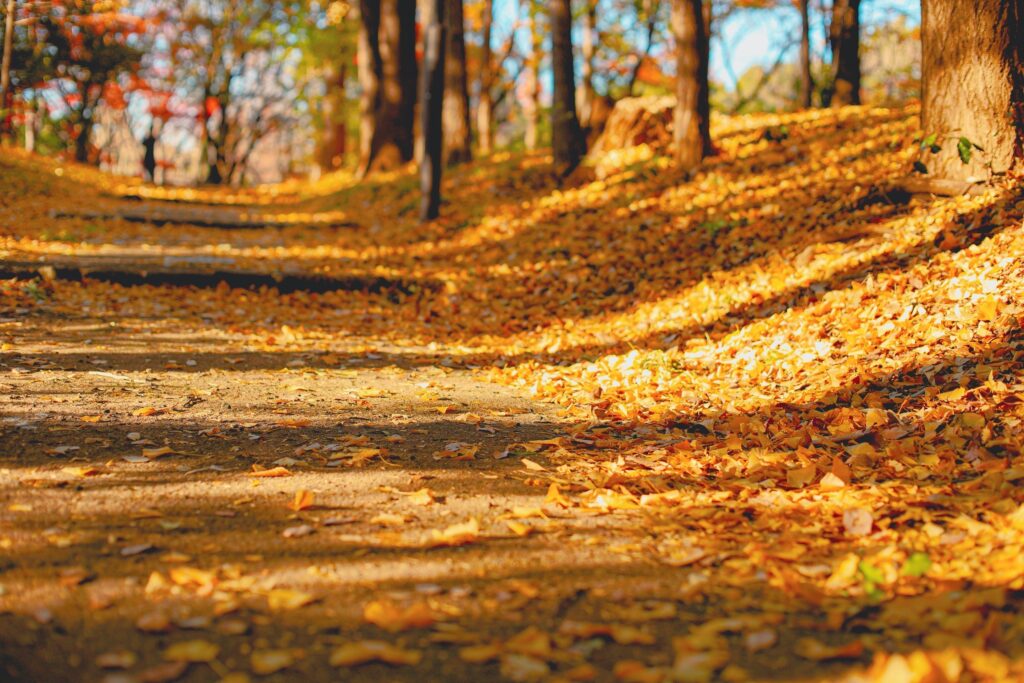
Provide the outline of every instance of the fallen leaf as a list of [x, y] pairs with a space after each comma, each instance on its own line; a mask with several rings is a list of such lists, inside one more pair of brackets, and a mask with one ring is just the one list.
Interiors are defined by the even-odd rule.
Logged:
[[340, 667], [351, 667], [373, 662], [379, 662], [399, 666], [403, 665], [414, 666], [422, 660], [422, 653], [418, 651], [403, 649], [383, 641], [366, 640], [343, 645], [333, 650], [330, 656], [329, 662], [331, 666]]
[[847, 535], [855, 537], [865, 536], [870, 534], [874, 523], [874, 519], [871, 511], [863, 508], [854, 508], [844, 511], [843, 518], [843, 525]]
[[272, 611], [276, 612], [294, 610], [309, 604], [315, 600], [314, 596], [308, 593], [296, 590], [288, 589], [273, 589], [267, 593], [268, 608]]
[[220, 652], [220, 646], [205, 640], [190, 640], [176, 643], [164, 650], [163, 657], [168, 661], [196, 663], [213, 661]]
[[364, 606], [363, 617], [365, 621], [390, 632], [398, 632], [412, 629], [427, 628], [433, 625], [436, 621], [433, 611], [426, 603], [417, 602], [405, 607], [401, 607], [388, 600], [379, 600], [369, 602]]
[[291, 666], [295, 661], [294, 654], [289, 650], [256, 650], [252, 652], [250, 659], [251, 669], [254, 674], [261, 676], [266, 676], [278, 672]]
[[309, 509], [313, 506], [314, 500], [314, 493], [304, 489], [296, 492], [294, 499], [289, 503], [287, 507], [292, 510], [297, 512]]
[[254, 470], [250, 472], [249, 476], [261, 478], [275, 478], [288, 477], [293, 476], [291, 472], [285, 468], [280, 466], [269, 469], [256, 469], [257, 466], [254, 465]]
[[821, 661], [851, 659], [858, 659], [864, 653], [864, 645], [859, 639], [840, 646], [832, 646], [810, 637], [806, 637], [797, 641], [794, 646], [794, 651], [799, 657], [814, 661]]

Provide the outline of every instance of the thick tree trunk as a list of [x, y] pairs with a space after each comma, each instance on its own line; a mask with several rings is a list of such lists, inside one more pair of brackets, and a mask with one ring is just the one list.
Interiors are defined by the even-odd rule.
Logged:
[[463, 0], [447, 0], [446, 33], [447, 42], [445, 65], [444, 112], [444, 135], [447, 152], [447, 160], [449, 164], [463, 163], [471, 159], [471, 121], [468, 90], [468, 78], [467, 74]]
[[704, 17], [702, 0], [673, 0], [671, 22], [675, 42], [676, 62], [676, 91], [677, 101], [674, 119], [674, 134], [675, 158], [680, 167], [688, 171], [694, 170], [711, 151], [708, 71], [709, 67], [709, 47]]
[[810, 0], [797, 0], [801, 17], [800, 53], [799, 57], [800, 79], [800, 103], [803, 108], [807, 109], [812, 107], [812, 101], [814, 86], [813, 77], [811, 69], [810, 40]]
[[835, 79], [832, 89], [831, 105], [835, 107], [860, 104], [861, 76], [860, 53], [860, 0], [834, 0], [830, 37], [832, 50]]
[[540, 12], [537, 0], [524, 0], [527, 5], [527, 10], [529, 17], [529, 24], [531, 48], [527, 68], [527, 96], [524, 105], [525, 128], [524, 143], [527, 150], [535, 150], [539, 144], [539, 126], [541, 86], [540, 81], [540, 68], [543, 37], [541, 33], [540, 20]]
[[347, 149], [347, 129], [344, 118], [345, 94], [348, 64], [342, 63], [337, 65], [333, 88], [323, 99], [323, 130], [318, 152], [318, 164], [322, 171], [330, 171], [338, 169], [343, 163]]
[[361, 105], [361, 152], [360, 175], [370, 171], [391, 169], [413, 159], [414, 148], [414, 113], [417, 84], [415, 57], [415, 0], [362, 0], [360, 4], [362, 20], [359, 45], [359, 71], [363, 94]]
[[570, 0], [551, 0], [550, 5], [552, 41], [552, 66], [554, 85], [551, 116], [552, 148], [555, 166], [560, 173], [566, 174], [574, 169], [579, 163], [585, 151], [585, 142], [576, 113], [575, 100], [574, 58], [571, 37], [572, 21], [571, 4]]
[[941, 150], [937, 154], [926, 153], [924, 161], [929, 171], [928, 178], [934, 181], [950, 180], [968, 183], [987, 180], [993, 173], [1001, 173], [1020, 163], [1024, 152], [1024, 4], [1018, 0], [977, 0], [969, 4], [956, 0], [922, 0], [923, 90], [922, 128], [926, 136], [934, 135]]
[[442, 22], [445, 0], [426, 0], [423, 21], [424, 26], [423, 49], [423, 71], [420, 82], [421, 118], [421, 129], [423, 137], [423, 153], [420, 162], [420, 176], [421, 196], [420, 217], [421, 221], [433, 220], [439, 216], [443, 167], [443, 107], [445, 83], [445, 68], [446, 46], [445, 28]]
[[0, 138], [8, 135], [10, 118], [7, 112], [10, 107], [10, 101], [12, 101], [10, 83], [10, 75], [12, 59], [15, 10], [15, 0], [6, 0], [2, 55], [0, 59], [0, 109], [4, 109], [4, 113], [0, 119]]
[[373, 160], [373, 144], [377, 122], [378, 101], [380, 96], [380, 75], [382, 70], [379, 43], [380, 13], [380, 0], [360, 0], [360, 25], [357, 50], [358, 77], [361, 91], [360, 100], [359, 131], [359, 176], [367, 173]]
[[493, 146], [493, 100], [492, 96], [493, 80], [493, 57], [491, 44], [493, 20], [493, 0], [483, 0], [482, 33], [482, 45], [479, 84], [480, 93], [477, 114], [478, 143], [481, 153], [486, 155], [491, 153]]
[[584, 15], [584, 26], [582, 34], [582, 52], [581, 93], [579, 114], [581, 126], [585, 128], [590, 128], [596, 93], [593, 81], [594, 60], [598, 41], [596, 21], [597, 7], [597, 0], [587, 0], [586, 11]]

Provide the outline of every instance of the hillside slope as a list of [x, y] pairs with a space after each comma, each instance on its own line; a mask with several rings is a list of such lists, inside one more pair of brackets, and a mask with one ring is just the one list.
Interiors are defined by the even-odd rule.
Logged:
[[[0, 267], [19, 277], [0, 282], [0, 363], [9, 370], [10, 414], [0, 430], [0, 541], [34, 563], [0, 570], [0, 629], [50, 628], [38, 615], [42, 598], [71, 563], [101, 566], [126, 607], [112, 618], [90, 613], [80, 596], [44, 608], [95, 628], [88, 647], [115, 633], [151, 665], [167, 644], [131, 629], [144, 605], [177, 603], [221, 615], [195, 581], [150, 594], [144, 583], [177, 561], [145, 553], [122, 557], [94, 537], [78, 556], [52, 555], [39, 530], [69, 525], [53, 512], [67, 505], [90, 530], [118, 529], [124, 540], [187, 553], [186, 562], [236, 585], [227, 564], [267, 551], [272, 560], [245, 560], [245, 571], [318, 596], [281, 619], [252, 603], [263, 587], [238, 588], [237, 607], [270, 649], [290, 649], [303, 622], [311, 635], [286, 667], [327, 681], [328, 651], [344, 640], [383, 639], [422, 654], [422, 663], [386, 670], [374, 663], [352, 675], [410, 680], [427, 677], [645, 681], [694, 680], [1017, 680], [1024, 676], [1024, 331], [1024, 184], [1011, 176], [969, 198], [908, 197], [895, 189], [917, 156], [917, 110], [849, 109], [717, 120], [714, 135], [720, 153], [691, 178], [681, 177], [661, 151], [645, 146], [605, 153], [559, 188], [543, 155], [497, 155], [449, 173], [441, 221], [417, 225], [415, 179], [411, 169], [359, 183], [344, 175], [259, 190], [167, 190], [16, 155], [0, 160]], [[141, 541], [112, 497], [142, 483], [214, 517], [235, 500], [267, 533], [232, 521], [213, 539], [196, 523], [170, 543], [153, 527]], [[139, 223], [130, 214], [160, 198], [281, 223], [275, 228], [204, 227], [167, 202], [168, 224]], [[245, 464], [225, 474], [161, 460], [129, 472], [121, 462], [125, 433], [138, 430], [159, 445], [205, 458], [203, 467]], [[280, 288], [154, 286], [153, 272], [208, 277], [269, 276]], [[423, 628], [373, 621], [361, 606], [377, 601], [431, 607]], [[301, 485], [347, 512], [343, 539], [328, 512], [284, 509]], [[102, 403], [98, 372], [166, 388]], [[285, 456], [290, 475], [249, 496], [250, 466], [271, 468]], [[201, 635], [226, 652], [231, 669], [251, 669], [240, 643], [209, 627]], [[419, 512], [401, 496], [423, 485], [438, 494]], [[308, 524], [312, 540], [281, 540], [281, 526]], [[27, 482], [45, 481], [47, 508], [41, 511]], [[0, 644], [0, 661], [28, 668], [21, 656]], [[178, 411], [191, 397], [209, 402], [195, 413]], [[86, 424], [93, 442], [81, 443], [69, 431]], [[339, 438], [348, 456], [339, 463], [328, 447]], [[39, 661], [59, 661], [59, 650], [44, 650]], [[84, 282], [61, 279], [82, 268]], [[87, 207], [91, 215], [53, 217]]]

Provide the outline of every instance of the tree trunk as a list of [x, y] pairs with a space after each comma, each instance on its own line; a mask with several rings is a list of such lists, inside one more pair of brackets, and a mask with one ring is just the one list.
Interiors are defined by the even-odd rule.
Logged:
[[798, 0], [799, 9], [801, 17], [800, 52], [799, 58], [800, 78], [800, 104], [805, 109], [811, 108], [814, 87], [814, 83], [811, 68], [810, 39], [810, 0]]
[[380, 0], [360, 0], [360, 25], [357, 50], [357, 62], [360, 87], [359, 144], [360, 148], [359, 161], [359, 175], [363, 176], [369, 171], [373, 156], [373, 144], [377, 121], [378, 102], [380, 95], [380, 77], [381, 71], [379, 41], [380, 13]]
[[451, 164], [463, 163], [471, 159], [471, 136], [465, 39], [463, 0], [447, 0], [446, 32], [447, 40], [445, 67], [445, 80], [443, 112], [444, 116], [444, 135], [447, 151], [447, 161]]
[[15, 0], [7, 0], [5, 12], [2, 57], [0, 61], [0, 107], [3, 111], [0, 121], [0, 139], [8, 134], [10, 118], [8, 109], [12, 106], [8, 103], [13, 101], [10, 90], [10, 75], [12, 59], [15, 10]]
[[702, 0], [673, 0], [671, 20], [676, 56], [676, 89], [677, 103], [674, 115], [674, 134], [675, 158], [680, 167], [687, 171], [693, 171], [712, 150], [709, 125], [710, 115], [708, 74], [709, 64], [709, 44], [707, 39]]
[[479, 86], [480, 91], [477, 115], [477, 122], [479, 146], [481, 153], [486, 155], [491, 153], [493, 146], [493, 101], [492, 97], [493, 77], [493, 58], [491, 45], [493, 20], [493, 0], [483, 0], [482, 47]]
[[331, 89], [324, 97], [322, 101], [323, 129], [318, 152], [318, 165], [322, 171], [332, 171], [340, 168], [344, 160], [347, 149], [347, 128], [344, 118], [345, 94], [348, 64], [340, 63], [336, 67], [334, 83]]
[[90, 115], [83, 111], [79, 131], [75, 143], [75, 160], [80, 163], [90, 163], [90, 143], [93, 124]]
[[967, 183], [987, 180], [993, 174], [1007, 171], [1024, 158], [1024, 7], [1020, 0], [978, 0], [969, 4], [953, 0], [922, 0], [922, 77], [923, 95], [922, 128], [926, 136], [934, 135], [941, 152], [924, 154], [930, 181], [952, 180]]
[[585, 151], [585, 143], [576, 113], [575, 100], [574, 58], [571, 37], [572, 17], [570, 0], [551, 0], [550, 5], [552, 44], [552, 67], [554, 84], [551, 116], [552, 148], [555, 167], [561, 174], [568, 174], [578, 165]]
[[833, 15], [830, 32], [835, 79], [832, 89], [831, 106], [835, 107], [860, 104], [861, 75], [860, 56], [860, 0], [834, 0]]
[[525, 136], [524, 143], [527, 150], [535, 150], [539, 144], [539, 131], [540, 97], [541, 92], [540, 77], [541, 54], [543, 38], [540, 25], [540, 13], [537, 0], [525, 0], [528, 7], [531, 50], [528, 60], [527, 73], [528, 77], [526, 102], [524, 104], [525, 128]]
[[415, 56], [415, 0], [361, 0], [360, 9], [362, 19], [359, 44], [359, 72], [363, 93], [361, 101], [360, 142], [361, 158], [359, 172], [362, 176], [371, 171], [391, 169], [411, 160], [414, 152], [414, 121], [415, 95], [417, 87]]
[[439, 216], [441, 183], [443, 168], [443, 107], [445, 83], [445, 29], [442, 20], [445, 0], [428, 0], [423, 21], [425, 28], [423, 43], [424, 48], [423, 69], [421, 76], [421, 129], [423, 137], [423, 152], [420, 164], [421, 205], [420, 210], [420, 219], [427, 222]]
[[596, 23], [597, 5], [597, 0], [587, 0], [586, 11], [584, 15], [584, 28], [582, 34], [582, 56], [583, 60], [581, 77], [582, 79], [580, 105], [580, 123], [583, 128], [590, 128], [592, 124], [592, 116], [596, 93], [593, 82], [593, 75], [594, 61], [598, 39]]

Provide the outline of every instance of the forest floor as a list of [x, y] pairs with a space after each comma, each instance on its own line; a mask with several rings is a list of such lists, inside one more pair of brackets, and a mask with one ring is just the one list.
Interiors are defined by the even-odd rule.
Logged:
[[896, 187], [917, 156], [916, 110], [851, 109], [720, 120], [714, 133], [721, 152], [690, 180], [679, 176], [659, 150], [643, 147], [604, 154], [559, 188], [543, 155], [498, 155], [451, 172], [441, 221], [418, 226], [414, 173], [404, 171], [358, 184], [343, 174], [248, 191], [163, 189], [6, 151], [0, 161], [0, 679], [16, 681], [478, 680], [623, 681], [1024, 681], [1024, 193], [1019, 178], [1006, 178], [974, 197], [905, 197]]

